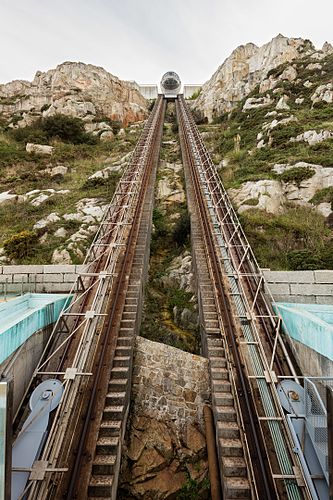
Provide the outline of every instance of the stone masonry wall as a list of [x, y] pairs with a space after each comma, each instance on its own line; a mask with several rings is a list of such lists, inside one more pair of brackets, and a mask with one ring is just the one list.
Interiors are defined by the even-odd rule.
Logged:
[[210, 399], [210, 388], [208, 364], [207, 359], [164, 344], [150, 341], [141, 337], [137, 337], [133, 375], [132, 395], [135, 400], [135, 411], [139, 412], [143, 410], [146, 414], [159, 420], [168, 419], [175, 421], [180, 428], [191, 422], [199, 423], [203, 430], [203, 425], [202, 415], [204, 403]]
[[131, 409], [122, 461], [122, 469], [118, 494], [119, 500], [131, 498], [146, 500], [157, 500], [176, 498], [190, 484], [193, 489], [194, 498], [207, 499], [209, 495], [208, 470], [205, 435], [203, 420], [203, 405], [210, 397], [208, 360], [164, 344], [137, 337], [134, 362]]

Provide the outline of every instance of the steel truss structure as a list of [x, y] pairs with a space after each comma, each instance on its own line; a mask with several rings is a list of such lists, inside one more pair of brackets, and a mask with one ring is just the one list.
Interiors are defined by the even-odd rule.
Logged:
[[[299, 382], [281, 335], [282, 331], [282, 318], [274, 312], [266, 296], [265, 279], [242, 228], [236, 213], [201, 137], [193, 117], [182, 96], [178, 97], [181, 120], [200, 180], [201, 189], [210, 218], [216, 246], [219, 250], [221, 273], [227, 281], [233, 304], [233, 314], [239, 324], [241, 333], [238, 339], [239, 350], [241, 351], [247, 377], [251, 381], [252, 392], [260, 395], [260, 404], [256, 405], [257, 419], [264, 437], [269, 432], [274, 447], [277, 463], [270, 462], [271, 474], [278, 492], [278, 483], [282, 480], [289, 499], [311, 498], [310, 493], [283, 409], [280, 402], [276, 387], [280, 378], [274, 367], [278, 361], [277, 352], [279, 348], [288, 364], [292, 378]], [[267, 352], [267, 342], [263, 343], [263, 335], [269, 342], [271, 352]], [[275, 303], [272, 295], [271, 302]], [[221, 318], [221, 332], [223, 327]], [[247, 456], [250, 463], [251, 457]]]
[[[32, 380], [54, 377], [62, 378], [64, 388], [60, 403], [52, 420], [52, 424], [39, 459], [33, 466], [39, 470], [37, 475], [32, 469], [25, 493], [28, 498], [46, 498], [49, 485], [54, 479], [54, 474], [68, 471], [59, 465], [58, 460], [62, 450], [65, 437], [74, 420], [79, 418], [76, 411], [79, 397], [87, 386], [87, 380], [92, 374], [92, 365], [98, 345], [99, 335], [108, 316], [106, 310], [117, 275], [117, 268], [124, 252], [130, 229], [134, 221], [135, 214], [145, 173], [149, 165], [151, 151], [156, 140], [156, 131], [160, 122], [164, 104], [162, 97], [159, 97], [133, 152], [110, 203], [106, 210], [98, 230], [85, 259], [82, 272], [78, 275], [70, 293], [73, 298], [66, 303], [49, 338], [40, 361], [34, 373]], [[66, 355], [70, 348], [70, 343], [77, 338], [77, 343], [74, 353], [71, 357], [70, 366], [66, 366]]]

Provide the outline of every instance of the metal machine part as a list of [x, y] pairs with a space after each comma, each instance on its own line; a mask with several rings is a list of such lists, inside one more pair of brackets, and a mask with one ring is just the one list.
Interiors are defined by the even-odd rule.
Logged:
[[277, 389], [282, 407], [288, 412], [286, 413], [292, 413], [296, 415], [304, 415], [305, 409], [305, 393], [304, 388], [293, 380], [289, 379], [286, 379], [281, 381], [278, 385]]
[[24, 493], [25, 487], [29, 477], [31, 469], [38, 456], [46, 436], [49, 419], [49, 413], [57, 407], [61, 399], [63, 391], [63, 385], [58, 379], [50, 379], [44, 381], [36, 387], [31, 396], [29, 402], [29, 406], [31, 411], [20, 432], [13, 446], [12, 455], [12, 477], [11, 496], [12, 500], [18, 500]]
[[180, 93], [181, 87], [181, 82], [180, 78], [177, 73], [170, 71], [169, 71], [162, 76], [161, 83], [161, 90], [165, 97], [178, 97], [176, 96]]

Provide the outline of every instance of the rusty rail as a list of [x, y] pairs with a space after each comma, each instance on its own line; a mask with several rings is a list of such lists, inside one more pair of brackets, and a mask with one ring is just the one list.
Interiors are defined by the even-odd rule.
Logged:
[[[84, 270], [78, 277], [73, 290], [73, 301], [63, 309], [40, 363], [35, 372], [35, 380], [53, 375], [63, 380], [64, 394], [55, 414], [40, 459], [44, 466], [43, 481], [29, 480], [27, 487], [27, 494], [29, 499], [56, 498], [65, 494], [69, 483], [68, 496], [75, 490], [81, 467], [82, 453], [88, 454], [93, 448], [94, 438], [87, 443], [95, 402], [103, 383], [104, 367], [112, 364], [120, 316], [124, 306], [124, 301], [142, 214], [143, 205], [149, 184], [154, 181], [153, 170], [156, 166], [159, 149], [165, 106], [164, 100], [160, 97], [148, 119], [130, 160], [129, 164], [120, 181], [95, 238], [86, 257]], [[127, 412], [122, 417], [126, 424]]]

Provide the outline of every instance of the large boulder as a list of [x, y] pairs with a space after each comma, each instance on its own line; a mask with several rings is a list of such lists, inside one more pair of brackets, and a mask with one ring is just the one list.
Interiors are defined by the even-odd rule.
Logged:
[[285, 200], [282, 186], [280, 182], [276, 180], [262, 180], [258, 181], [249, 181], [245, 183], [238, 189], [229, 189], [229, 195], [233, 203], [237, 205], [240, 213], [253, 208], [264, 210], [270, 213], [277, 214], [283, 210], [283, 205]]

